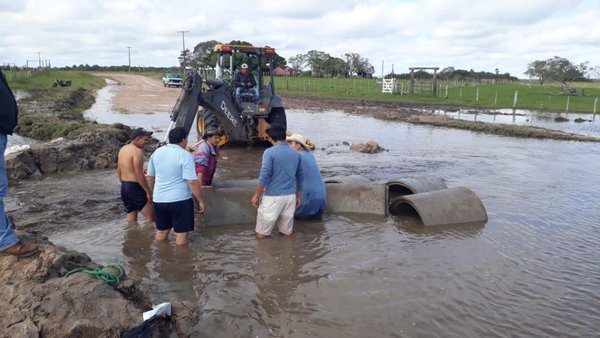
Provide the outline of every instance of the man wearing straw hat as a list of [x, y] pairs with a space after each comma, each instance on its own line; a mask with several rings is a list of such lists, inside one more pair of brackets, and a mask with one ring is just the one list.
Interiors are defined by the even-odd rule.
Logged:
[[326, 198], [326, 189], [325, 184], [320, 174], [320, 168], [314, 156], [310, 151], [312, 149], [310, 141], [300, 134], [292, 134], [285, 139], [290, 146], [298, 151], [301, 156], [304, 175], [304, 181], [302, 195], [302, 202], [299, 208], [296, 209], [294, 217], [297, 219], [305, 220], [320, 219], [325, 208]]

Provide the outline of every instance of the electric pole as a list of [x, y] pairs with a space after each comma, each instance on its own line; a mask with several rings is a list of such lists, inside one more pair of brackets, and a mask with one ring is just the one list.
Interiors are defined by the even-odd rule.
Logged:
[[182, 77], [186, 76], [185, 75], [186, 59], [185, 53], [186, 55], [185, 48], [185, 33], [189, 32], [190, 31], [186, 31], [182, 30], [183, 31], [177, 31], [177, 32], [182, 34], [183, 49], [182, 52]]
[[131, 70], [131, 62], [130, 51], [132, 47], [130, 46], [128, 46], [124, 47], [128, 49], [128, 72], [132, 71]]
[[41, 52], [37, 52], [38, 56], [38, 69], [40, 69], [42, 65], [41, 60]]

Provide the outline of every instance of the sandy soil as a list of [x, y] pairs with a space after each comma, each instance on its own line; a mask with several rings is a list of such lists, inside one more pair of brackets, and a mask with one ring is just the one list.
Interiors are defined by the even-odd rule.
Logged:
[[123, 73], [98, 73], [94, 75], [116, 81], [119, 85], [113, 99], [113, 110], [125, 113], [141, 113], [164, 112], [171, 112], [181, 92], [181, 88], [171, 87], [164, 87], [161, 81], [155, 80], [145, 76]]

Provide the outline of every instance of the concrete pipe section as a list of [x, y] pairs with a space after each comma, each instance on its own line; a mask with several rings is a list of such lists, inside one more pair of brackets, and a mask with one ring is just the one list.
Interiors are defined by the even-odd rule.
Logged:
[[434, 226], [475, 223], [483, 223], [487, 222], [487, 213], [481, 201], [475, 193], [464, 187], [452, 188], [408, 195], [399, 197], [393, 201], [389, 208], [390, 213], [395, 216], [416, 214], [421, 220], [424, 226]]
[[[457, 224], [487, 221], [487, 214], [481, 200], [469, 189], [462, 187], [448, 189], [441, 178], [429, 176], [393, 180], [383, 183], [374, 183], [363, 177], [356, 176], [325, 179], [327, 192], [326, 213], [361, 213], [398, 216], [405, 215], [417, 215], [425, 226]], [[256, 210], [252, 206], [250, 201], [258, 180], [229, 180], [216, 182], [213, 188], [202, 189], [206, 207], [204, 222], [205, 227], [226, 225], [256, 223]]]

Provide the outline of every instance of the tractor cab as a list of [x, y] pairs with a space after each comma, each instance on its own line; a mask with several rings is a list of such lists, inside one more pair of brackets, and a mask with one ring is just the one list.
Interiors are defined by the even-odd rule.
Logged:
[[[214, 47], [214, 50], [218, 55], [216, 67], [216, 78], [225, 80], [230, 82], [234, 95], [236, 90], [235, 81], [236, 74], [241, 70], [241, 65], [247, 65], [256, 82], [256, 88], [259, 94], [259, 100], [257, 101], [251, 92], [242, 92], [236, 101], [245, 115], [251, 114], [255, 116], [268, 114], [267, 107], [270, 99], [274, 94], [273, 85], [274, 81], [273, 70], [273, 58], [275, 54], [275, 49], [268, 47], [258, 47], [242, 45], [227, 45], [219, 44]], [[228, 75], [228, 79], [223, 78], [224, 74]]]

